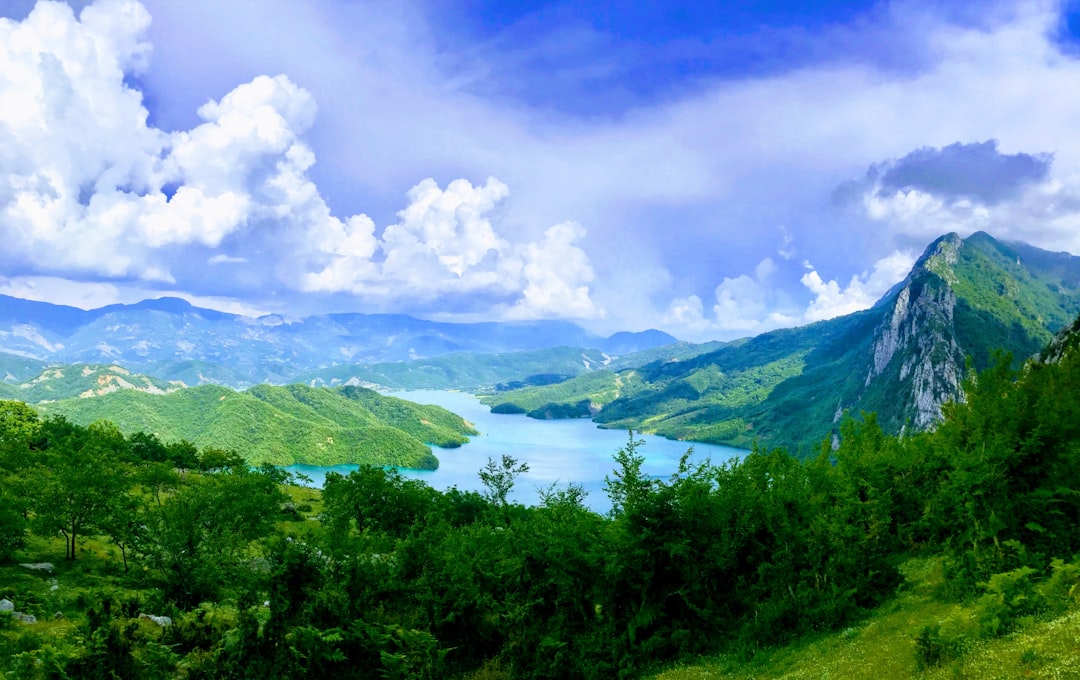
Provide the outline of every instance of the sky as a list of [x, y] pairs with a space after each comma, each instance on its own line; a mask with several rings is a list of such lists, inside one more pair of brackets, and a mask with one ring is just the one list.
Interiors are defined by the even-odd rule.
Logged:
[[443, 321], [571, 319], [599, 333], [659, 328], [687, 340], [729, 339], [834, 317], [869, 307], [904, 276], [926, 245], [943, 233], [984, 231], [1049, 250], [1080, 252], [1080, 3], [1047, 1], [956, 2], [945, 9], [921, 0], [662, 2], [439, 0], [113, 0], [56, 2], [0, 1], [0, 293], [89, 308], [171, 294], [225, 312], [300, 316], [331, 311], [404, 313]]

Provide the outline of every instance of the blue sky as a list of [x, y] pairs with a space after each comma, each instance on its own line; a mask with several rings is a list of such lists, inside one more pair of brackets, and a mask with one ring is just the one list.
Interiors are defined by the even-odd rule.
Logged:
[[924, 246], [941, 233], [983, 231], [1050, 249], [1080, 253], [1080, 46], [1080, 5], [1046, 1], [962, 2], [945, 9], [920, 1], [811, 3], [773, 2], [682, 3], [294, 0], [105, 0], [65, 3], [0, 2], [0, 228], [8, 246], [0, 256], [0, 292], [88, 307], [171, 293], [206, 306], [242, 312], [394, 311], [447, 320], [569, 318], [601, 332], [658, 327], [688, 339], [731, 338], [835, 316], [868, 306], [902, 277]]

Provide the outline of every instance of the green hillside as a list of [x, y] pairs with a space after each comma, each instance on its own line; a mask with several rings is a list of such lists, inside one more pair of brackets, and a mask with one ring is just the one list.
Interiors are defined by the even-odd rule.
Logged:
[[250, 463], [333, 465], [365, 463], [420, 468], [437, 468], [438, 462], [426, 444], [444, 447], [461, 446], [474, 431], [468, 423], [441, 408], [385, 398], [374, 393], [364, 398], [379, 410], [378, 416], [361, 401], [340, 391], [296, 385], [282, 387], [258, 386], [245, 393], [209, 385], [179, 390], [165, 395], [153, 395], [127, 389], [90, 399], [67, 399], [38, 406], [43, 415], [57, 413], [83, 425], [102, 419], [113, 421], [123, 432], [147, 431], [168, 442], [185, 438], [201, 447], [210, 446], [235, 450]]
[[[889, 437], [873, 417], [843, 418], [839, 445], [805, 461], [758, 447], [722, 464], [685, 458], [666, 480], [645, 473], [646, 454], [631, 433], [604, 485], [612, 509], [602, 516], [586, 508], [581, 486], [552, 487], [532, 508], [516, 504], [509, 495], [529, 466], [506, 455], [480, 469], [481, 490], [439, 490], [380, 466], [327, 475], [323, 489], [280, 487], [289, 476], [272, 467], [257, 469], [206, 450], [189, 457], [140, 433], [127, 438], [109, 427], [40, 419], [21, 402], [0, 402], [0, 597], [0, 677], [36, 679], [119, 677], [134, 680], [213, 678], [403, 678], [460, 680], [657, 678], [661, 680], [781, 678], [1080, 678], [1080, 427], [1080, 322], [1050, 344], [1044, 358], [1015, 368], [1005, 356], [966, 381], [966, 400], [946, 405], [936, 430]], [[242, 395], [253, 403], [313, 419], [350, 413], [336, 398], [399, 412], [404, 404], [377, 404], [377, 394], [292, 387]], [[794, 332], [758, 342], [757, 351], [773, 353], [807, 338]], [[211, 399], [239, 402], [231, 391], [200, 389]], [[806, 351], [803, 361], [841, 342], [839, 336]], [[754, 390], [742, 390], [735, 403], [755, 402]], [[859, 316], [845, 330], [859, 331]]]
[[766, 446], [785, 446], [802, 456], [815, 454], [822, 441], [835, 434], [842, 413], [875, 412], [888, 433], [928, 427], [940, 417], [940, 403], [958, 398], [968, 356], [977, 370], [989, 366], [994, 350], [1006, 350], [1019, 362], [1036, 353], [1080, 311], [1080, 258], [1024, 246], [1004, 244], [981, 232], [962, 240], [953, 234], [932, 243], [906, 280], [870, 310], [798, 328], [771, 332], [680, 361], [659, 361], [636, 368], [576, 377], [562, 383], [498, 393], [484, 400], [497, 411], [527, 413], [536, 417], [591, 417], [604, 427], [637, 429], [674, 438], [747, 447], [756, 441]]
[[37, 375], [44, 369], [45, 364], [38, 360], [7, 353], [0, 351], [0, 389], [5, 385], [20, 383]]
[[83, 398], [100, 396], [121, 390], [132, 390], [155, 394], [163, 394], [182, 388], [184, 384], [132, 372], [120, 366], [100, 364], [70, 364], [46, 368], [34, 377], [21, 382], [3, 393], [7, 398], [16, 399], [32, 404], [45, 401], [52, 401], [78, 397]]

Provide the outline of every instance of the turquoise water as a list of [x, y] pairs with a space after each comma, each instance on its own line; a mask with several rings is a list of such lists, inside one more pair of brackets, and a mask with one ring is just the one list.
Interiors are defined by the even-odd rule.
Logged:
[[[588, 492], [585, 504], [599, 512], [605, 512], [611, 506], [603, 490], [605, 477], [614, 471], [613, 454], [627, 443], [626, 431], [600, 429], [588, 419], [542, 421], [519, 415], [493, 414], [474, 396], [458, 392], [423, 390], [394, 392], [390, 395], [421, 403], [439, 405], [460, 415], [472, 423], [482, 433], [458, 449], [432, 449], [440, 461], [440, 469], [433, 471], [401, 470], [405, 477], [421, 480], [442, 491], [454, 485], [463, 490], [481, 490], [482, 486], [477, 474], [490, 457], [498, 461], [504, 453], [529, 464], [529, 471], [519, 477], [511, 497], [516, 502], [533, 505], [539, 502], [538, 490], [571, 482], [581, 484]], [[742, 456], [746, 451], [724, 446], [673, 441], [644, 434], [646, 445], [638, 449], [646, 458], [642, 471], [654, 476], [666, 478], [674, 471], [681, 456], [693, 445], [693, 460], [699, 461], [708, 458], [717, 463]], [[321, 486], [328, 471], [346, 474], [357, 467], [349, 465], [322, 467], [296, 465], [286, 469], [310, 476], [316, 486]]]

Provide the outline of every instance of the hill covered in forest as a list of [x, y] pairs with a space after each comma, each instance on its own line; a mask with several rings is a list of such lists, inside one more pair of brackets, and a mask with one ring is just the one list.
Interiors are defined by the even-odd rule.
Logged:
[[104, 420], [115, 423], [123, 433], [148, 432], [165, 441], [188, 440], [200, 447], [211, 446], [234, 451], [251, 465], [270, 463], [275, 465], [308, 464], [312, 465], [367, 464], [433, 469], [439, 465], [428, 445], [452, 449], [464, 443], [476, 432], [468, 422], [440, 407], [419, 404], [383, 395], [361, 387], [317, 388], [301, 385], [278, 386], [259, 385], [242, 392], [215, 385], [206, 385], [156, 394], [126, 388], [90, 398], [69, 398], [36, 406], [43, 415], [62, 415], [81, 426]]
[[553, 385], [532, 386], [487, 397], [494, 411], [528, 413], [536, 417], [590, 417], [605, 427], [638, 429], [675, 438], [747, 446], [756, 441], [768, 446], [783, 445], [810, 455], [821, 441], [837, 434], [843, 413], [875, 412], [886, 431], [923, 430], [939, 420], [941, 404], [959, 397], [969, 358], [975, 370], [989, 366], [993, 350], [1006, 350], [1020, 361], [1040, 351], [1080, 310], [1080, 258], [1014, 243], [1003, 243], [982, 232], [963, 239], [952, 233], [932, 242], [904, 280], [869, 310], [801, 327], [762, 334], [686, 360], [660, 361], [629, 370], [596, 372]]

